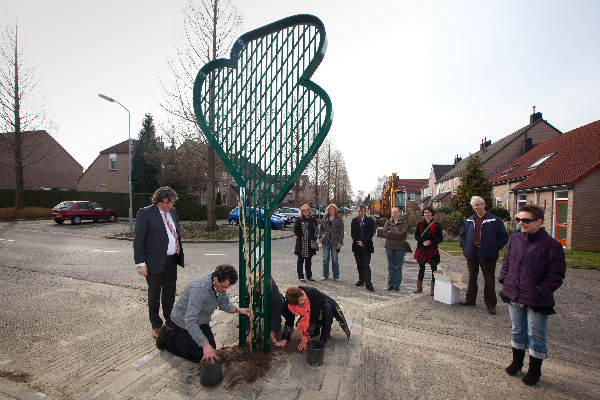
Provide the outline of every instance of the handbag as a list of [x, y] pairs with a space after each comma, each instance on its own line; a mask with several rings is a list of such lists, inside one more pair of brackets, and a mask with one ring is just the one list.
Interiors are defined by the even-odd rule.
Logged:
[[317, 241], [313, 239], [311, 239], [310, 245], [311, 249], [317, 251], [319, 250], [319, 246]]

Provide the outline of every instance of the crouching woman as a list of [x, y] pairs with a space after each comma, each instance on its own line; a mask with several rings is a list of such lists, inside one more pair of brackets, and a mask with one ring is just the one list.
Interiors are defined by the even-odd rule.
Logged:
[[328, 296], [314, 288], [302, 286], [294, 286], [287, 289], [285, 296], [285, 305], [282, 313], [285, 317], [285, 325], [282, 337], [284, 344], [290, 340], [296, 316], [301, 316], [296, 325], [301, 336], [301, 341], [297, 349], [304, 352], [309, 341], [320, 332], [320, 342], [324, 346], [330, 336], [332, 322], [334, 317], [337, 320], [349, 341], [350, 337], [350, 331], [344, 316], [340, 308], [336, 302]]
[[547, 320], [549, 315], [555, 314], [553, 292], [560, 287], [565, 276], [565, 257], [562, 245], [549, 235], [542, 226], [544, 215], [544, 210], [534, 205], [526, 205], [519, 208], [515, 221], [521, 231], [511, 236], [503, 258], [502, 267], [498, 280], [503, 286], [499, 296], [507, 303], [511, 321], [510, 329], [513, 361], [505, 370], [510, 375], [516, 375], [523, 367], [526, 349], [529, 349], [529, 369], [523, 380], [524, 384], [535, 385], [541, 376], [541, 368], [543, 360], [548, 357], [547, 340]]

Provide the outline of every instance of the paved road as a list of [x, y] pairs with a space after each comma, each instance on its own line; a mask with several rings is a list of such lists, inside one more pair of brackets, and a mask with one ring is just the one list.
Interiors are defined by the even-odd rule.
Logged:
[[[598, 348], [600, 313], [595, 305], [600, 301], [600, 275], [597, 271], [569, 270], [564, 286], [557, 292], [557, 315], [550, 318], [549, 331], [551, 358], [544, 363], [544, 375], [538, 388], [528, 388], [502, 371], [510, 356], [507, 307], [500, 303], [498, 316], [488, 316], [483, 306], [467, 309], [435, 302], [429, 296], [412, 294], [416, 278], [416, 266], [407, 255], [401, 292], [385, 292], [387, 271], [381, 239], [377, 239], [373, 263], [374, 294], [353, 286], [357, 276], [348, 241], [341, 253], [341, 281], [317, 281], [314, 285], [336, 298], [343, 307], [353, 333], [351, 343], [345, 342], [343, 333], [335, 323], [323, 368], [309, 367], [299, 353], [273, 352], [273, 365], [267, 376], [254, 384], [232, 387], [226, 380], [216, 392], [208, 392], [198, 384], [197, 366], [155, 349], [149, 334], [144, 279], [136, 275], [133, 267], [131, 242], [105, 239], [106, 234], [127, 229], [126, 223], [108, 224], [56, 225], [50, 221], [29, 222], [0, 223], [0, 278], [2, 282], [0, 317], [0, 398], [36, 398], [36, 391], [55, 398], [207, 398], [259, 398], [339, 399], [390, 398], [524, 398], [585, 399], [600, 398], [600, 357]], [[216, 264], [226, 262], [237, 264], [237, 243], [190, 243], [185, 246], [187, 267], [179, 271], [178, 290], [194, 277], [213, 270]], [[293, 251], [294, 238], [272, 241], [273, 274], [281, 289], [297, 283]], [[213, 327], [219, 345], [236, 343], [236, 320], [227, 314], [215, 313]], [[448, 269], [465, 272], [465, 263], [444, 253], [441, 263]], [[320, 254], [313, 259], [314, 276], [320, 278]]]

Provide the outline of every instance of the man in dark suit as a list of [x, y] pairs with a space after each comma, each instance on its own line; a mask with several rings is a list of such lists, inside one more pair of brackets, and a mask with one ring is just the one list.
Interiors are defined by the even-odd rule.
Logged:
[[367, 290], [374, 291], [371, 281], [371, 274], [370, 263], [371, 255], [374, 251], [373, 240], [372, 240], [375, 233], [375, 223], [370, 217], [366, 216], [366, 210], [364, 204], [357, 207], [358, 216], [351, 221], [351, 236], [353, 241], [352, 248], [357, 266], [359, 278], [355, 285], [360, 287], [364, 284]]
[[177, 199], [177, 193], [169, 187], [158, 188], [152, 195], [152, 205], [140, 209], [137, 215], [133, 245], [134, 249], [134, 259], [138, 273], [146, 278], [148, 286], [148, 305], [153, 337], [157, 338], [163, 322], [159, 315], [159, 304], [162, 300], [163, 315], [168, 326], [171, 322], [171, 312], [175, 301], [177, 273], [177, 265], [184, 266], [184, 259], [178, 215], [173, 205]]

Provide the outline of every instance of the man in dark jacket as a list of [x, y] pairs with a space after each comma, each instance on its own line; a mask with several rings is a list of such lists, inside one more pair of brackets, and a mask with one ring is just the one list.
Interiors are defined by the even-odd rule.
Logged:
[[178, 215], [173, 205], [177, 199], [177, 193], [169, 187], [165, 186], [158, 189], [152, 195], [152, 205], [140, 209], [137, 215], [133, 245], [134, 251], [134, 260], [138, 273], [146, 278], [148, 289], [148, 305], [153, 337], [157, 338], [163, 322], [159, 315], [159, 305], [162, 291], [162, 303], [163, 315], [167, 324], [171, 323], [170, 316], [175, 300], [177, 273], [177, 265], [184, 266], [184, 259]]
[[547, 332], [546, 328], [548, 316], [555, 313], [553, 292], [560, 287], [565, 276], [565, 257], [562, 245], [545, 232], [542, 226], [544, 214], [544, 210], [534, 205], [526, 205], [519, 208], [515, 220], [521, 231], [512, 235], [503, 258], [502, 267], [498, 280], [503, 286], [500, 296], [508, 305], [511, 322], [511, 341], [513, 361], [505, 370], [510, 375], [516, 375], [523, 366], [526, 348], [529, 348], [529, 369], [522, 381], [530, 386], [536, 384], [540, 378], [542, 361], [548, 357], [546, 338]]
[[490, 314], [496, 314], [496, 308], [497, 300], [495, 290], [495, 273], [496, 263], [499, 256], [499, 250], [505, 246], [508, 240], [508, 234], [503, 222], [497, 217], [486, 211], [484, 199], [474, 195], [471, 199], [471, 205], [475, 213], [464, 221], [460, 231], [460, 244], [467, 262], [469, 274], [468, 287], [465, 301], [459, 304], [467, 306], [475, 306], [478, 288], [477, 282], [479, 267], [481, 267], [484, 283], [484, 301]]
[[360, 287], [364, 284], [367, 290], [374, 291], [371, 281], [371, 272], [370, 265], [371, 255], [374, 251], [373, 240], [372, 240], [375, 233], [375, 223], [370, 217], [366, 216], [366, 210], [364, 204], [357, 207], [358, 216], [351, 221], [351, 236], [353, 241], [352, 248], [357, 266], [359, 278], [355, 285]]

